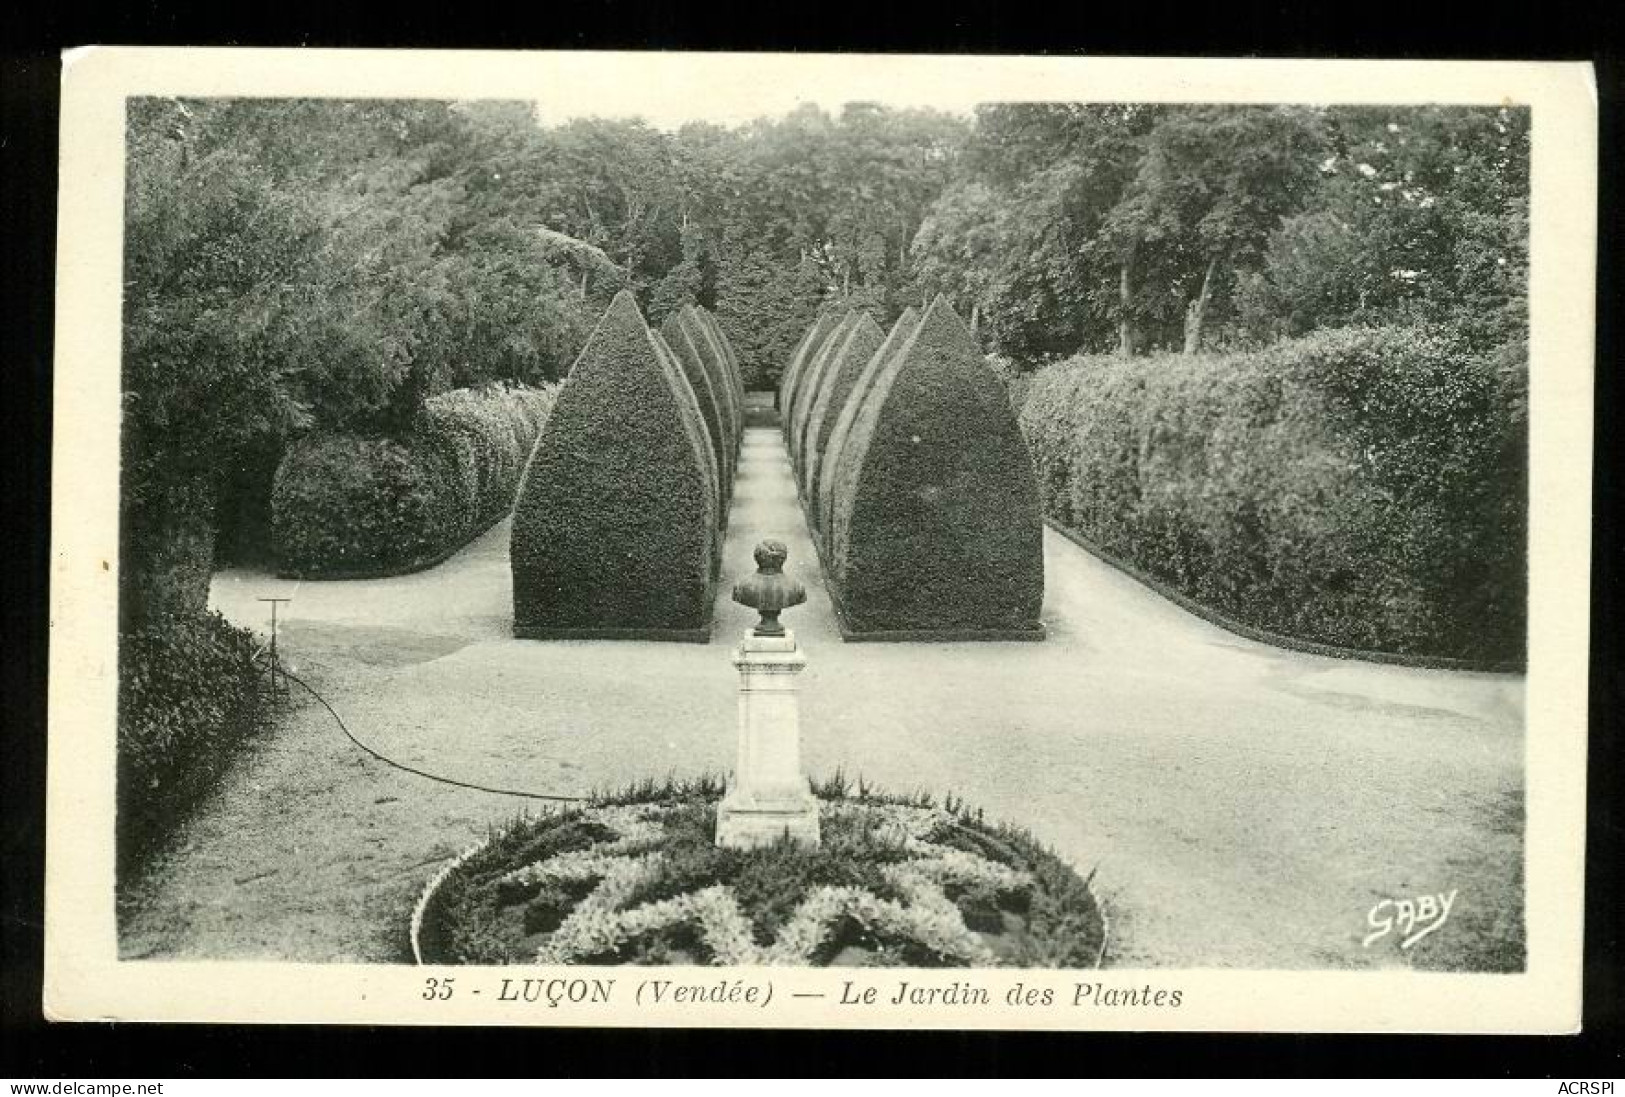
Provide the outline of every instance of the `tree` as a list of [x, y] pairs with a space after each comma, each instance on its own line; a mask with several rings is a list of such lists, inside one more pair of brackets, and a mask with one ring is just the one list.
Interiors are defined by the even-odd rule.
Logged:
[[703, 283], [703, 276], [699, 263], [686, 258], [666, 274], [650, 293], [649, 316], [651, 323], [658, 326], [670, 315], [681, 310], [686, 305], [698, 303]]
[[680, 221], [676, 168], [671, 139], [640, 120], [590, 119], [575, 119], [542, 131], [527, 168], [536, 193], [538, 219], [546, 226], [599, 248], [629, 274], [633, 287], [642, 293], [681, 260]]
[[1328, 151], [1318, 167], [1318, 182], [1302, 211], [1286, 219], [1271, 236], [1259, 269], [1238, 288], [1238, 311], [1242, 328], [1254, 341], [1300, 334], [1318, 327], [1417, 320], [1451, 324], [1480, 349], [1527, 338], [1529, 167], [1529, 114], [1525, 108], [1341, 108], [1327, 112]]
[[405, 430], [427, 397], [448, 387], [492, 379], [537, 380], [562, 375], [582, 341], [593, 305], [575, 286], [572, 263], [539, 234], [529, 203], [540, 187], [537, 175], [510, 168], [532, 162], [541, 140], [525, 106], [294, 100], [138, 100], [131, 104], [127, 209], [125, 345], [126, 603], [133, 618], [142, 616], [144, 599], [201, 610], [210, 566], [218, 480], [228, 480], [233, 508], [223, 516], [237, 544], [263, 535], [272, 474], [286, 439], [309, 428], [384, 433]]
[[971, 314], [985, 345], [1029, 364], [1105, 343], [1114, 337], [1118, 257], [1095, 244], [1103, 221], [1137, 168], [1144, 136], [1160, 108], [1072, 104], [1000, 104], [979, 108], [961, 163], [961, 175], [934, 203], [915, 241], [915, 263], [924, 287], [945, 293]]
[[750, 248], [742, 242], [732, 241], [725, 249], [718, 289], [717, 318], [739, 358], [748, 388], [773, 388], [798, 341], [811, 324], [821, 305], [823, 285], [815, 267], [805, 260], [791, 267], [762, 249]]
[[[713, 127], [686, 127], [678, 136], [694, 199], [687, 202], [707, 244], [702, 254], [714, 264], [718, 308], [726, 279], [722, 269], [730, 258], [752, 250], [766, 256], [788, 276], [802, 277], [805, 262], [830, 296], [888, 318], [919, 296], [911, 256], [912, 243], [928, 208], [951, 174], [964, 123], [934, 111], [899, 110], [862, 103], [848, 105], [836, 118], [809, 104], [782, 119], [754, 121], [725, 140]], [[748, 248], [722, 247], [727, 239], [749, 241]]]
[[972, 332], [979, 331], [982, 312], [991, 300], [1009, 229], [1003, 207], [990, 185], [979, 181], [963, 180], [951, 184], [938, 198], [923, 221], [914, 242], [915, 271], [921, 287], [928, 295], [944, 295], [955, 308], [969, 317]]
[[1216, 295], [1233, 282], [1237, 269], [1255, 264], [1267, 239], [1283, 218], [1300, 207], [1315, 178], [1315, 162], [1324, 147], [1315, 113], [1298, 107], [1203, 107], [1172, 108], [1161, 115], [1150, 131], [1134, 178], [1101, 227], [1100, 242], [1119, 260], [1119, 309], [1125, 325], [1120, 347], [1127, 354], [1139, 349], [1131, 324], [1135, 318], [1156, 328], [1178, 323], [1185, 354], [1201, 350], [1205, 326]]
[[306, 373], [339, 369], [365, 359], [364, 335], [348, 325], [340, 287], [327, 273], [335, 270], [318, 207], [280, 190], [237, 141], [207, 139], [211, 107], [169, 100], [134, 100], [130, 105], [124, 284], [121, 570], [121, 620], [132, 627], [162, 613], [203, 611], [212, 561], [215, 476], [234, 454], [262, 437], [279, 437], [312, 421], [305, 389]]

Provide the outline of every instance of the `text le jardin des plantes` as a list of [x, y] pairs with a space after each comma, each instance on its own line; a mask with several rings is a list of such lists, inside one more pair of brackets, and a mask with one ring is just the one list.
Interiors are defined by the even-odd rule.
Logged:
[[419, 996], [423, 1001], [444, 1002], [468, 996], [514, 1005], [585, 1011], [609, 1008], [683, 1006], [701, 1010], [711, 1007], [770, 1009], [777, 1000], [781, 1009], [794, 1002], [813, 1002], [823, 1006], [858, 1010], [880, 1006], [968, 1009], [988, 1008], [1061, 1009], [1134, 1008], [1164, 1010], [1180, 1009], [1186, 999], [1182, 987], [1120, 981], [1062, 979], [956, 978], [944, 981], [894, 977], [864, 976], [834, 979], [827, 990], [780, 990], [770, 980], [736, 976], [691, 978], [497, 977], [483, 980], [462, 975], [425, 978]]

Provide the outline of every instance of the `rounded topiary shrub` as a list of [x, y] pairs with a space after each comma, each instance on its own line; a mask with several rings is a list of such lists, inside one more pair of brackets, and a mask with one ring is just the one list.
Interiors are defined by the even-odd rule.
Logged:
[[854, 418], [851, 432], [832, 475], [835, 507], [829, 544], [831, 590], [847, 638], [1039, 638], [1044, 581], [1041, 509], [1031, 460], [1002, 385], [988, 370], [969, 330], [940, 295], [908, 338], [882, 366]]
[[750, 850], [720, 849], [713, 844], [720, 782], [647, 788], [501, 827], [429, 884], [414, 916], [413, 947], [420, 962], [484, 964], [604, 964], [1085, 968], [1099, 965], [1104, 949], [1104, 919], [1086, 880], [1022, 830], [988, 823], [960, 805], [940, 807], [925, 797], [901, 799], [854, 793], [838, 778], [819, 790], [821, 841], [816, 850], [786, 843]]
[[865, 313], [846, 333], [833, 357], [826, 366], [813, 396], [807, 403], [799, 444], [802, 466], [800, 487], [809, 519], [817, 526], [819, 520], [816, 506], [817, 486], [825, 443], [834, 426], [839, 409], [845, 404], [867, 364], [884, 343], [885, 334], [869, 314]]
[[511, 547], [515, 636], [537, 638], [582, 637], [707, 640], [717, 553], [717, 472], [696, 399], [670, 352], [647, 327], [630, 293], [622, 290], [613, 301], [572, 368], [526, 470], [515, 511]]
[[364, 577], [412, 571], [440, 561], [511, 511], [523, 465], [548, 415], [555, 390], [492, 385], [451, 391], [428, 399], [403, 437], [388, 438], [316, 433], [291, 444], [280, 463], [272, 485], [272, 537], [280, 571], [284, 576], [315, 579]]
[[811, 519], [820, 552], [827, 556], [831, 548], [830, 535], [834, 510], [834, 472], [846, 447], [859, 411], [886, 363], [907, 340], [919, 322], [919, 311], [910, 305], [905, 309], [881, 345], [860, 368], [852, 387], [840, 406], [831, 408], [827, 415], [834, 420], [823, 445], [822, 468], [817, 477], [816, 494], [811, 501], [816, 518]]
[[442, 446], [416, 446], [393, 439], [319, 433], [291, 444], [272, 483], [273, 531], [281, 575], [299, 578], [336, 578], [366, 576], [408, 570], [441, 556], [466, 530], [467, 481]]

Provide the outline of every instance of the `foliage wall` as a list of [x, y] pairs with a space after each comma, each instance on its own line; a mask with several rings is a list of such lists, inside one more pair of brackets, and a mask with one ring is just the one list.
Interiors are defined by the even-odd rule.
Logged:
[[151, 619], [139, 628], [121, 630], [117, 731], [117, 861], [121, 874], [135, 868], [160, 850], [255, 733], [262, 707], [262, 677], [254, 638], [247, 630], [235, 628], [217, 614], [169, 616]]
[[522, 471], [552, 406], [557, 388], [492, 387], [456, 390], [430, 399], [409, 430], [396, 437], [321, 431], [305, 435], [289, 448], [276, 475], [272, 494], [274, 547], [280, 573], [299, 578], [340, 578], [409, 572], [436, 563], [512, 511]]
[[1494, 661], [1518, 661], [1524, 652], [1525, 530], [1525, 364], [1522, 359], [1475, 353], [1457, 331], [1438, 327], [1329, 330], [1260, 351], [1221, 356], [1083, 357], [1048, 366], [1034, 377], [1021, 410], [1048, 516], [1124, 560], [1242, 622], [1292, 637], [1361, 649]]
[[821, 519], [816, 502], [819, 497], [819, 482], [828, 440], [840, 411], [850, 398], [865, 368], [884, 343], [885, 333], [866, 312], [849, 330], [834, 360], [826, 371], [818, 390], [809, 401], [799, 451], [801, 455], [799, 473], [801, 491], [809, 503], [807, 518], [813, 524], [815, 536], [821, 535]]

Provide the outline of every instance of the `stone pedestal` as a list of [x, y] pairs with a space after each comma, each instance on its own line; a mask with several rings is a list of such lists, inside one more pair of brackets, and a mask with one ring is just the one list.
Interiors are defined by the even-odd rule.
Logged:
[[796, 645], [793, 632], [785, 629], [782, 635], [763, 635], [748, 630], [733, 660], [739, 671], [738, 748], [736, 767], [718, 811], [716, 845], [734, 848], [753, 848], [770, 844], [787, 835], [803, 845], [819, 845], [819, 809], [800, 764], [797, 677], [807, 661]]

